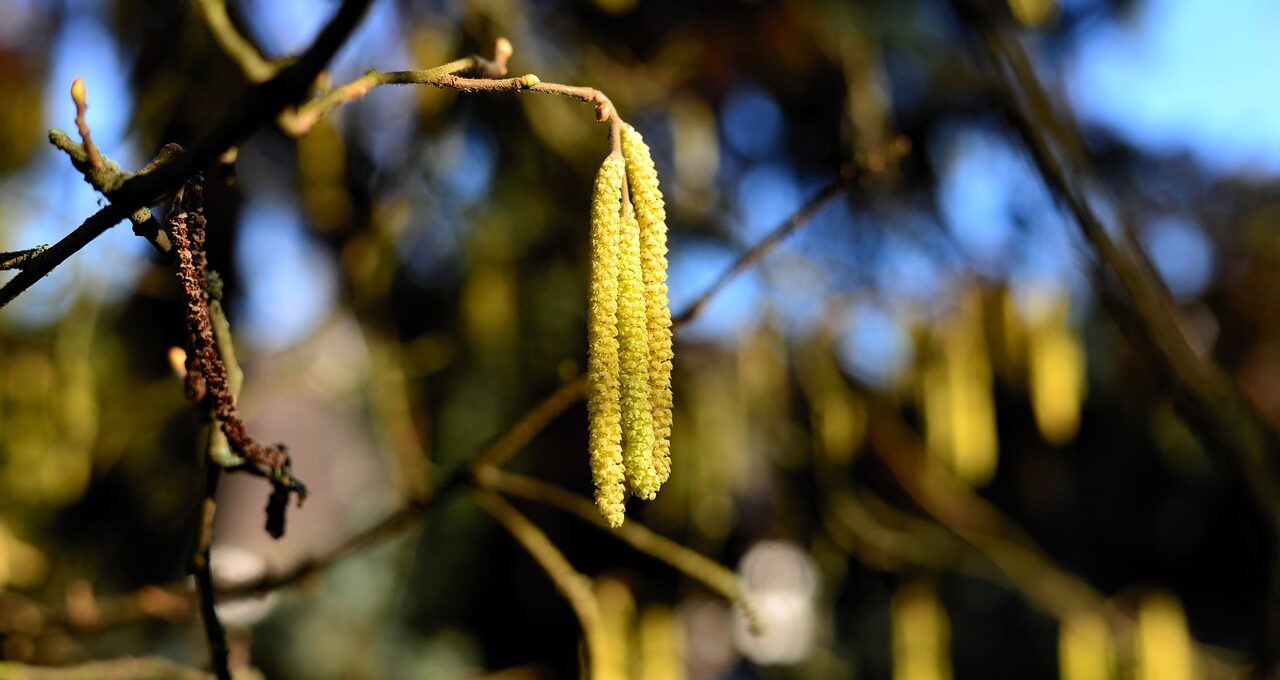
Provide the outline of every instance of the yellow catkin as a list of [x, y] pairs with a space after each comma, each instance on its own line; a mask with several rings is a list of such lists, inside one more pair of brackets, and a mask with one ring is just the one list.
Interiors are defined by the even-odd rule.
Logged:
[[627, 169], [629, 190], [640, 228], [641, 258], [647, 309], [647, 327], [649, 339], [649, 372], [654, 440], [653, 462], [657, 485], [664, 483], [670, 475], [670, 445], [673, 399], [671, 384], [673, 360], [672, 325], [667, 286], [667, 232], [665, 208], [657, 174], [649, 149], [639, 132], [627, 125], [622, 134], [622, 147]]
[[1137, 649], [1133, 677], [1137, 680], [1190, 680], [1201, 677], [1195, 656], [1185, 614], [1179, 601], [1167, 593], [1154, 593], [1144, 597], [1139, 605], [1134, 635]]
[[647, 308], [641, 259], [640, 230], [635, 213], [624, 204], [621, 230], [617, 320], [621, 375], [621, 401], [623, 436], [623, 453], [627, 480], [633, 493], [642, 500], [656, 497], [658, 483], [653, 460], [654, 438], [649, 361], [649, 339], [647, 325]]
[[687, 677], [681, 628], [674, 612], [663, 606], [646, 607], [640, 618], [636, 676], [637, 680], [682, 680]]
[[947, 612], [931, 587], [914, 581], [903, 586], [893, 596], [890, 608], [894, 680], [950, 680], [952, 673], [950, 662], [950, 624]]
[[1112, 632], [1106, 620], [1101, 614], [1092, 611], [1080, 610], [1071, 612], [1061, 619], [1059, 631], [1059, 676], [1061, 680], [1107, 680], [1116, 676], [1115, 667], [1115, 652]]
[[625, 181], [624, 160], [616, 153], [608, 156], [602, 164], [595, 181], [591, 213], [591, 257], [588, 314], [588, 383], [589, 447], [592, 476], [596, 489], [595, 500], [603, 518], [612, 527], [620, 526], [624, 520], [626, 487], [623, 463], [619, 342], [618, 338], [619, 244], [621, 229], [622, 188]]

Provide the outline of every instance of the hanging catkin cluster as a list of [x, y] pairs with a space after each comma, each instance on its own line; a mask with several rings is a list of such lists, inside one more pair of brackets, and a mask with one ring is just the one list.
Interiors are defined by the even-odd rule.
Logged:
[[666, 240], [665, 207], [649, 149], [638, 132], [624, 124], [621, 137], [621, 154], [611, 153], [600, 167], [593, 193], [591, 233], [591, 264], [588, 319], [588, 402], [591, 466], [598, 508], [610, 527], [623, 524], [626, 491], [646, 500], [652, 499], [670, 474], [672, 335], [666, 281]]

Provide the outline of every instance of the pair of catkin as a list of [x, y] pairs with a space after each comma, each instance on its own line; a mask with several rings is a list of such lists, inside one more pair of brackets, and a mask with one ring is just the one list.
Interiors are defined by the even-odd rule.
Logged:
[[667, 296], [665, 207], [651, 153], [640, 134], [628, 125], [621, 126], [621, 154], [613, 152], [603, 161], [594, 185], [591, 219], [591, 264], [588, 315], [588, 356], [587, 389], [591, 467], [596, 503], [606, 523], [615, 528], [624, 522], [626, 492], [650, 501], [669, 476], [672, 409], [671, 375], [673, 354], [670, 311]]

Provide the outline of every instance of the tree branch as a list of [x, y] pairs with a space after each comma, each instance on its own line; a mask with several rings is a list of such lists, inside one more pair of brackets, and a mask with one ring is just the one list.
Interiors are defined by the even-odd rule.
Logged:
[[16, 269], [20, 270], [26, 267], [31, 260], [48, 248], [48, 245], [41, 245], [33, 248], [14, 251], [0, 252], [0, 270], [12, 270]]
[[236, 29], [228, 14], [225, 0], [196, 0], [195, 3], [214, 38], [222, 49], [239, 67], [249, 81], [256, 84], [269, 80], [278, 73], [279, 66], [271, 61], [263, 57], [259, 50]]
[[[611, 145], [618, 151], [622, 121], [611, 101], [603, 92], [594, 88], [543, 82], [535, 73], [512, 78], [501, 78], [507, 71], [507, 62], [514, 49], [506, 38], [499, 37], [495, 44], [495, 58], [491, 61], [477, 55], [456, 60], [434, 68], [412, 71], [380, 72], [372, 68], [359, 78], [337, 87], [293, 112], [283, 111], [277, 119], [282, 131], [294, 137], [303, 136], [330, 111], [339, 106], [362, 98], [377, 86], [423, 84], [470, 93], [531, 91], [568, 97], [595, 105], [597, 122], [609, 122]], [[466, 72], [475, 73], [479, 78], [458, 76]]]
[[434, 84], [444, 77], [466, 72], [470, 72], [486, 78], [499, 78], [507, 74], [507, 62], [513, 51], [511, 43], [505, 38], [498, 38], [495, 43], [493, 61], [477, 55], [461, 58], [437, 67], [418, 71], [392, 72], [384, 73], [371, 69], [355, 80], [332, 89], [295, 110], [286, 110], [279, 115], [278, 124], [285, 133], [295, 137], [304, 136], [326, 115], [334, 108], [360, 99], [375, 87], [392, 84]]
[[496, 494], [478, 490], [474, 495], [476, 502], [505, 528], [541, 566], [570, 604], [580, 622], [586, 644], [590, 670], [586, 678], [606, 678], [613, 661], [608, 656], [607, 636], [598, 602], [591, 587], [591, 579], [576, 571], [545, 534], [522, 514]]
[[201, 615], [210, 652], [210, 663], [218, 680], [231, 680], [229, 661], [229, 651], [226, 631], [219, 619], [216, 608], [216, 591], [213, 583], [210, 560], [214, 517], [216, 512], [216, 492], [222, 468], [206, 456], [202, 463], [206, 469], [206, 480], [204, 496], [202, 501], [200, 525], [198, 531], [198, 541], [191, 565], [191, 569], [196, 583]]
[[204, 672], [177, 664], [161, 657], [136, 657], [92, 662], [64, 667], [43, 667], [29, 666], [13, 662], [0, 662], [0, 680], [211, 680], [213, 676]]
[[849, 176], [837, 180], [820, 191], [780, 225], [744, 253], [681, 313], [673, 318], [673, 328], [692, 321], [702, 310], [706, 304], [735, 278], [743, 272], [760, 261], [781, 242], [808, 224], [816, 214], [845, 193], [852, 186], [853, 178]]
[[149, 173], [132, 175], [106, 196], [112, 203], [89, 218], [70, 234], [32, 260], [29, 266], [0, 288], [0, 308], [8, 303], [108, 229], [175, 190], [198, 170], [216, 161], [225, 151], [241, 142], [263, 123], [303, 96], [320, 71], [350, 35], [372, 0], [344, 0], [334, 17], [327, 23], [310, 47], [294, 62], [268, 81], [256, 86], [223, 116], [219, 125], [187, 150], [176, 154]]
[[742, 581], [733, 571], [693, 550], [661, 535], [635, 521], [629, 521], [616, 528], [610, 528], [603, 522], [594, 502], [565, 489], [528, 476], [502, 471], [495, 467], [486, 466], [479, 469], [476, 476], [477, 484], [507, 494], [558, 508], [615, 537], [637, 550], [669, 565], [739, 607], [755, 631], [759, 631], [763, 624], [762, 616], [751, 600]]
[[104, 160], [91, 138], [91, 132], [85, 118], [88, 106], [86, 99], [86, 88], [82, 79], [78, 77], [73, 80], [70, 91], [76, 110], [75, 122], [81, 138], [87, 165], [94, 170], [102, 170], [104, 166]]

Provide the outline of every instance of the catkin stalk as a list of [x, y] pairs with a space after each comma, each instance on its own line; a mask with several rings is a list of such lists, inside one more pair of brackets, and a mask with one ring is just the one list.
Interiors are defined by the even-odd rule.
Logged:
[[592, 197], [591, 222], [591, 257], [588, 314], [588, 353], [587, 398], [589, 421], [589, 447], [592, 477], [596, 488], [595, 501], [604, 520], [612, 527], [620, 526], [624, 520], [626, 488], [622, 444], [622, 402], [618, 331], [619, 272], [619, 249], [622, 224], [622, 190], [625, 179], [624, 160], [614, 152], [606, 158], [597, 174]]
[[671, 383], [673, 362], [672, 325], [667, 286], [667, 232], [665, 208], [657, 174], [649, 148], [638, 131], [628, 125], [623, 127], [621, 142], [627, 170], [629, 192], [639, 225], [641, 258], [646, 304], [646, 320], [649, 350], [649, 378], [651, 394], [651, 418], [654, 434], [653, 465], [657, 485], [664, 483], [670, 475], [670, 441], [672, 426], [673, 397]]
[[652, 411], [646, 300], [641, 253], [640, 227], [633, 211], [624, 203], [623, 208], [620, 253], [618, 312], [618, 335], [620, 348], [623, 442], [623, 453], [627, 480], [634, 496], [652, 500], [656, 495], [658, 483], [653, 460], [654, 438]]

